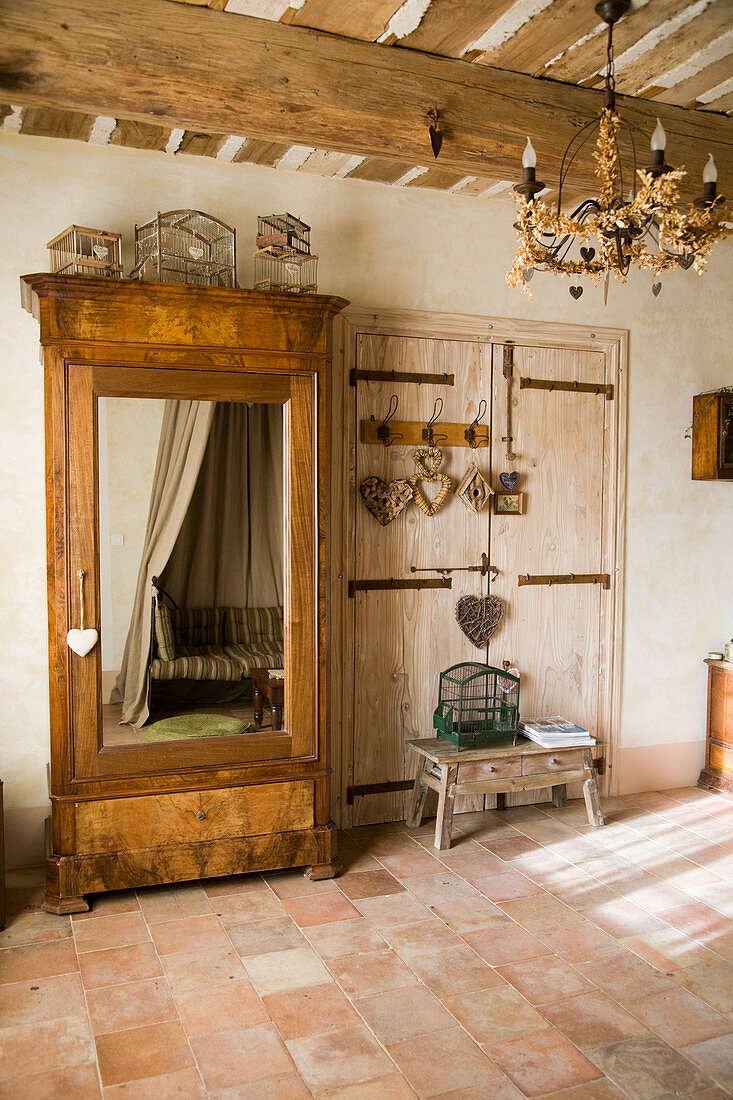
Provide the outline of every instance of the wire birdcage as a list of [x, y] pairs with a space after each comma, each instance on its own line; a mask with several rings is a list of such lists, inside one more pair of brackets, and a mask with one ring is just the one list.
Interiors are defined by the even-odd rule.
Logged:
[[296, 252], [306, 255], [310, 254], [310, 239], [311, 227], [290, 213], [258, 216], [258, 227], [256, 244], [258, 249], [267, 248], [272, 249], [274, 254]]
[[121, 278], [121, 235], [91, 228], [72, 225], [47, 244], [50, 254], [51, 272], [58, 273]]
[[212, 216], [193, 210], [178, 210], [159, 214], [148, 222], [136, 226], [136, 264], [129, 277], [147, 281], [172, 282], [205, 286], [236, 287], [235, 230]]
[[268, 247], [256, 250], [254, 257], [255, 265], [254, 288], [258, 290], [277, 291], [288, 291], [296, 293], [317, 293], [317, 256], [290, 251], [284, 252]]
[[519, 677], [494, 667], [474, 662], [468, 662], [455, 665], [441, 673], [438, 704], [433, 717], [433, 726], [439, 738], [452, 742], [460, 749], [476, 747], [513, 739], [517, 732], [519, 717]]

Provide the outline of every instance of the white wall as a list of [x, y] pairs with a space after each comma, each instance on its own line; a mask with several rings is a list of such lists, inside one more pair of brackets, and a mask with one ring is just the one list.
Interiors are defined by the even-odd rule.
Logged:
[[191, 206], [214, 214], [238, 229], [240, 285], [252, 285], [252, 250], [258, 213], [289, 210], [312, 225], [321, 292], [339, 294], [362, 306], [461, 312], [622, 327], [630, 329], [627, 552], [620, 767], [622, 790], [694, 783], [703, 759], [706, 671], [701, 659], [733, 633], [730, 563], [733, 540], [733, 485], [690, 481], [690, 443], [683, 437], [691, 419], [691, 394], [733, 382], [733, 242], [720, 246], [705, 277], [679, 271], [663, 276], [663, 292], [654, 300], [649, 277], [633, 277], [625, 287], [612, 284], [606, 309], [600, 292], [588, 287], [578, 303], [569, 297], [567, 280], [536, 276], [532, 303], [503, 281], [514, 254], [513, 209], [507, 203], [298, 174], [245, 165], [0, 133], [0, 179], [3, 261], [0, 265], [0, 405], [3, 421], [0, 437], [0, 565], [3, 577], [0, 630], [5, 641], [0, 669], [0, 775], [5, 782], [8, 861], [12, 866], [42, 859], [42, 820], [47, 812], [45, 766], [48, 756], [42, 376], [38, 363], [38, 325], [19, 305], [18, 275], [48, 269], [46, 242], [72, 222], [124, 233], [126, 271], [132, 266], [133, 225], [162, 210]]

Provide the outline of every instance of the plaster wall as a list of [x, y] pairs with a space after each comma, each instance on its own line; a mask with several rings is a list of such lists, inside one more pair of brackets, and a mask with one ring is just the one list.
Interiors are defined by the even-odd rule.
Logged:
[[691, 394], [733, 382], [733, 242], [719, 247], [704, 278], [679, 271], [664, 276], [660, 297], [652, 298], [650, 277], [633, 276], [625, 287], [612, 284], [605, 309], [601, 291], [587, 287], [578, 303], [569, 296], [567, 280], [536, 276], [532, 302], [503, 280], [514, 254], [513, 207], [504, 200], [463, 198], [416, 188], [392, 189], [373, 184], [283, 172], [254, 166], [0, 133], [3, 263], [0, 272], [0, 531], [0, 566], [4, 580], [0, 627], [6, 645], [0, 669], [0, 775], [5, 781], [8, 859], [11, 866], [41, 861], [48, 753], [42, 376], [38, 363], [38, 325], [19, 305], [18, 276], [49, 267], [45, 243], [71, 222], [123, 232], [125, 270], [132, 268], [133, 225], [160, 210], [194, 206], [238, 227], [239, 284], [252, 285], [252, 245], [257, 213], [288, 210], [312, 224], [321, 292], [341, 295], [360, 306], [456, 312], [628, 328], [630, 332], [625, 615], [619, 767], [621, 792], [695, 783], [703, 758], [706, 671], [701, 659], [733, 634], [730, 552], [733, 541], [733, 486], [690, 481], [690, 442], [683, 437], [691, 419]]

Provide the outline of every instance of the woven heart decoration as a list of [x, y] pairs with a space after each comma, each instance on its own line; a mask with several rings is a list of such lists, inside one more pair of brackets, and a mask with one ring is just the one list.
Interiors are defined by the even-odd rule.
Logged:
[[418, 477], [428, 481], [437, 479], [439, 468], [442, 462], [443, 457], [442, 452], [439, 448], [431, 447], [427, 448], [420, 448], [413, 452], [413, 460], [417, 468]]
[[[434, 516], [447, 499], [452, 489], [452, 479], [446, 475], [438, 472], [442, 459], [442, 451], [437, 448], [421, 448], [412, 453], [418, 472], [408, 479], [415, 502], [422, 512], [429, 517]], [[434, 482], [441, 481], [442, 485], [435, 498], [431, 501], [425, 495], [419, 485], [420, 481]]]
[[492, 595], [481, 598], [473, 596], [465, 596], [459, 599], [456, 605], [455, 614], [459, 626], [465, 635], [477, 648], [484, 648], [498, 627], [504, 615], [505, 606], [502, 598]]
[[404, 509], [413, 497], [413, 489], [406, 479], [396, 479], [387, 483], [375, 475], [364, 480], [360, 486], [360, 492], [368, 509], [382, 526], [386, 526], [394, 520]]

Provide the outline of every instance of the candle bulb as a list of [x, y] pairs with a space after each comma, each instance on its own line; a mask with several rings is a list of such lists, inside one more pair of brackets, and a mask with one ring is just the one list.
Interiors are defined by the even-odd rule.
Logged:
[[657, 124], [651, 139], [651, 147], [652, 151], [664, 151], [666, 146], [666, 134], [659, 119], [657, 117]]
[[523, 168], [535, 168], [537, 161], [536, 153], [528, 136], [527, 141], [524, 151], [522, 161]]
[[704, 184], [713, 183], [717, 182], [717, 171], [712, 154], [709, 154], [708, 160], [703, 170], [702, 178]]

